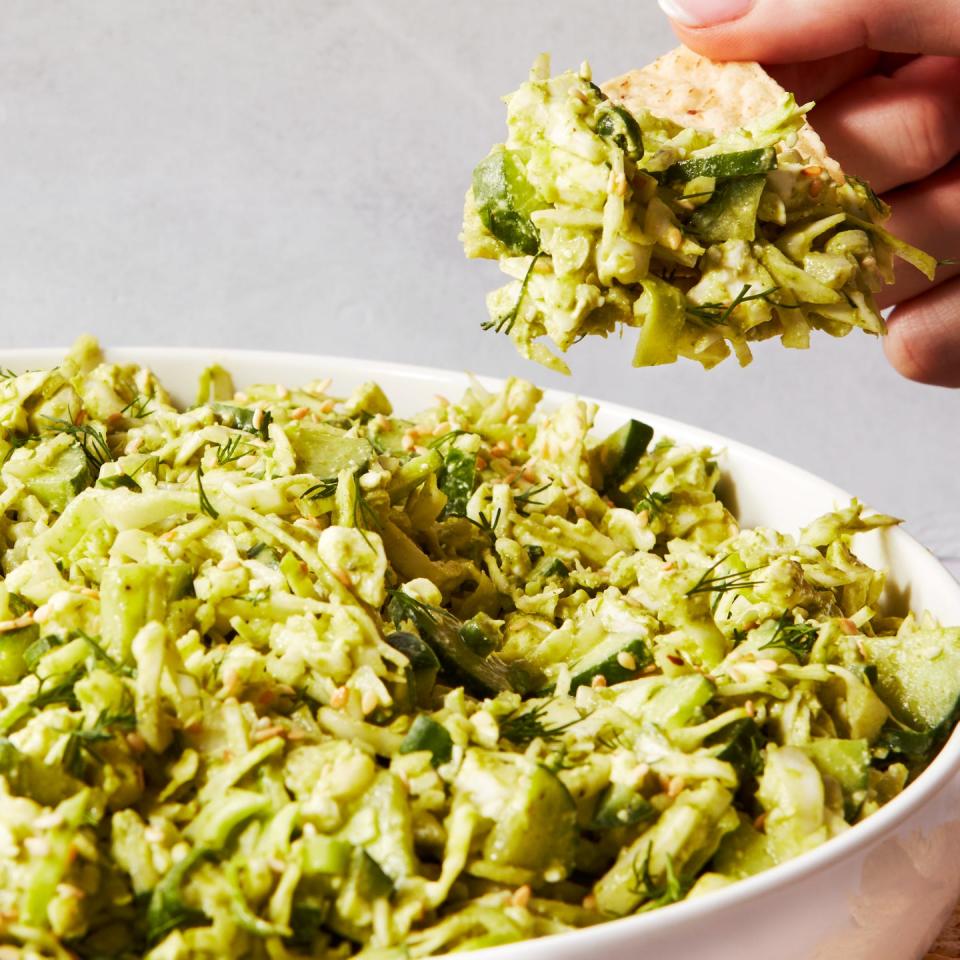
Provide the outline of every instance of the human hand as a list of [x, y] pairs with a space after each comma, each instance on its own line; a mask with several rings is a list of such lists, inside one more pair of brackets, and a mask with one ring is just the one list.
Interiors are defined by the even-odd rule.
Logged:
[[[893, 207], [890, 229], [905, 240], [943, 259], [960, 257], [960, 29], [960, 5], [954, 0], [658, 0], [685, 45], [715, 60], [758, 60], [800, 101], [817, 100], [810, 121], [844, 169], [867, 180]], [[946, 263], [932, 285], [914, 271], [902, 271], [895, 285], [878, 298], [882, 307], [896, 304], [884, 344], [888, 360], [905, 377], [928, 383], [960, 388], [960, 264]]]

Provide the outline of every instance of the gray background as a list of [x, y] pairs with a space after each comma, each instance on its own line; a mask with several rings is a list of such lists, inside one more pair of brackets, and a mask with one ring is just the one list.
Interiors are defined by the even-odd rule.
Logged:
[[858, 333], [838, 342], [821, 334], [807, 353], [761, 344], [752, 367], [740, 369], [732, 361], [708, 373], [689, 363], [642, 372], [630, 369], [631, 340], [582, 344], [573, 355], [574, 380], [550, 375], [518, 359], [507, 339], [480, 331], [484, 294], [500, 277], [492, 263], [466, 263], [457, 242], [462, 196], [473, 165], [503, 133], [504, 115], [498, 96], [516, 87], [540, 49], [551, 50], [558, 70], [589, 58], [599, 79], [639, 66], [673, 45], [671, 32], [652, 1], [552, 0], [543, 2], [407, 0], [3, 0], [0, 4], [0, 323], [5, 346], [64, 345], [81, 331], [92, 331], [109, 344], [170, 344], [316, 351], [521, 375], [696, 423], [768, 450], [854, 491], [873, 506], [906, 517], [915, 533], [946, 558], [960, 562], [958, 490], [960, 393], [905, 383], [887, 367], [878, 342]]

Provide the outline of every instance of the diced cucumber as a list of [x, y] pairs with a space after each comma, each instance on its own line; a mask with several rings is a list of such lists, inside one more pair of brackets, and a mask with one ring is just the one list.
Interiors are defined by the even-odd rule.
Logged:
[[300, 421], [296, 427], [289, 430], [288, 436], [297, 458], [297, 470], [323, 479], [336, 477], [344, 470], [355, 472], [365, 467], [374, 456], [373, 448], [367, 439], [348, 436], [342, 431], [330, 426]]
[[536, 562], [535, 566], [531, 572], [530, 577], [531, 581], [544, 580], [554, 577], [568, 577], [569, 571], [565, 563], [558, 558], [549, 556], [541, 556]]
[[830, 738], [813, 739], [800, 747], [814, 763], [823, 775], [829, 775], [838, 782], [846, 795], [851, 795], [867, 788], [871, 757], [868, 743], [866, 739], [850, 740]]
[[665, 178], [668, 182], [689, 181], [699, 177], [730, 178], [762, 174], [777, 167], [776, 150], [772, 147], [718, 154], [707, 157], [693, 158], [676, 162], [666, 170]]
[[737, 820], [731, 809], [732, 794], [715, 781], [709, 780], [695, 788], [684, 790], [651, 827], [629, 846], [622, 849], [615, 863], [596, 883], [593, 890], [599, 911], [618, 916], [633, 912], [649, 894], [637, 880], [645, 865], [655, 883], [662, 883], [666, 876], [668, 868], [678, 876], [695, 874], [714, 854], [723, 836], [737, 827]]
[[433, 651], [420, 637], [413, 633], [401, 631], [387, 635], [386, 642], [391, 646], [405, 655], [409, 662], [413, 687], [412, 696], [415, 703], [425, 703], [435, 684], [440, 667], [440, 663]]
[[452, 447], [447, 451], [442, 468], [438, 475], [438, 486], [448, 499], [443, 512], [445, 516], [465, 516], [467, 504], [474, 491], [476, 484], [476, 466], [477, 458], [475, 453], [468, 453]]
[[511, 785], [510, 798], [502, 814], [495, 823], [486, 841], [484, 855], [490, 861], [533, 870], [551, 881], [562, 879], [573, 867], [578, 836], [576, 805], [568, 790], [555, 774], [539, 764], [531, 764], [518, 783]]
[[34, 623], [20, 629], [0, 634], [0, 686], [6, 686], [16, 684], [29, 670], [29, 665], [25, 659], [24, 655], [28, 649], [39, 637], [39, 626]]
[[937, 737], [949, 731], [960, 712], [960, 628], [946, 628], [918, 624], [907, 620], [895, 637], [864, 637], [862, 641], [868, 660], [875, 665], [877, 672], [877, 691], [899, 721], [920, 732], [934, 732]]
[[708, 739], [705, 745], [713, 747], [723, 744], [716, 757], [731, 764], [736, 771], [741, 784], [751, 781], [763, 771], [763, 749], [766, 739], [760, 728], [754, 720], [748, 717], [735, 721]]
[[437, 473], [443, 465], [443, 457], [437, 449], [431, 449], [425, 453], [409, 459], [394, 472], [387, 489], [392, 503], [400, 503], [432, 474]]
[[767, 177], [761, 174], [728, 180], [720, 183], [709, 201], [695, 211], [688, 222], [688, 227], [705, 243], [719, 243], [729, 240], [754, 240], [756, 235], [757, 213]]
[[472, 186], [477, 212], [485, 228], [514, 255], [534, 255], [540, 251], [540, 236], [529, 214], [543, 205], [525, 174], [521, 157], [514, 151], [500, 147], [495, 149], [474, 169]]
[[741, 879], [757, 874], [774, 866], [776, 862], [770, 851], [766, 836], [755, 828], [749, 818], [741, 813], [739, 826], [723, 838], [712, 861], [712, 869], [725, 876], [735, 879]]
[[686, 322], [686, 299], [684, 293], [673, 285], [655, 277], [649, 276], [642, 281], [643, 295], [634, 306], [634, 313], [642, 324], [636, 345], [632, 365], [636, 367], [652, 366], [672, 363], [677, 360], [680, 337]]
[[421, 714], [416, 717], [410, 729], [400, 744], [399, 753], [406, 754], [421, 751], [429, 751], [431, 755], [431, 766], [438, 767], [451, 759], [453, 742], [450, 734], [444, 726], [425, 715]]
[[459, 635], [466, 645], [475, 653], [481, 656], [487, 656], [496, 650], [498, 646], [498, 636], [489, 617], [481, 613], [463, 623], [459, 629]]
[[[610, 435], [597, 447], [596, 454], [598, 466], [603, 478], [602, 487], [603, 491], [618, 503], [624, 498], [619, 489], [621, 485], [635, 469], [648, 447], [654, 432], [650, 426], [640, 421], [632, 419]], [[628, 505], [624, 502], [619, 505]]]
[[712, 683], [700, 674], [691, 674], [672, 678], [669, 683], [663, 684], [651, 697], [643, 707], [642, 714], [644, 720], [664, 730], [668, 730], [686, 726], [701, 719], [703, 707], [711, 700], [715, 689]]
[[350, 866], [354, 850], [350, 843], [320, 834], [313, 833], [302, 835], [303, 872], [305, 876], [325, 875], [330, 876], [341, 876], [346, 874]]
[[[88, 460], [79, 444], [74, 440], [58, 437], [38, 447], [35, 457], [27, 460], [9, 462], [4, 469], [22, 481], [27, 489], [48, 508], [58, 514], [64, 511], [68, 503], [82, 491], [91, 485], [92, 479]], [[42, 456], [45, 447], [48, 452], [48, 459]]]
[[263, 440], [268, 439], [268, 428], [272, 420], [272, 414], [266, 410], [261, 410], [259, 418], [255, 424], [256, 412], [253, 408], [242, 407], [220, 402], [212, 402], [210, 406], [220, 423], [226, 426], [256, 435]]
[[640, 671], [654, 662], [652, 654], [645, 638], [618, 634], [612, 634], [570, 666], [571, 680], [571, 691], [584, 684], [590, 685], [595, 677], [602, 676], [608, 685], [630, 680]]
[[606, 829], [634, 825], [656, 817], [656, 810], [644, 796], [636, 790], [624, 784], [612, 783], [602, 793], [591, 823], [592, 829]]
[[373, 904], [392, 895], [395, 884], [374, 858], [358, 846], [354, 851], [347, 877], [338, 894], [333, 913], [327, 919], [327, 925], [339, 935], [356, 942], [362, 942], [367, 939], [364, 931], [371, 925], [373, 917]]
[[415, 864], [411, 810], [406, 790], [396, 775], [382, 769], [352, 811], [350, 818], [340, 831], [338, 838], [364, 848], [386, 874], [395, 882], [415, 874]]
[[532, 668], [521, 662], [507, 663], [494, 654], [479, 656], [465, 643], [459, 632], [462, 623], [445, 610], [412, 602], [403, 594], [397, 593], [390, 605], [390, 615], [396, 625], [412, 621], [425, 641], [431, 646], [445, 672], [457, 683], [482, 696], [495, 695], [500, 692], [511, 690], [521, 693], [534, 692], [541, 680]]
[[606, 102], [599, 108], [595, 131], [599, 136], [616, 144], [630, 159], [637, 161], [643, 156], [644, 148], [641, 128], [632, 114], [622, 106]]
[[163, 622], [167, 620], [172, 603], [189, 594], [193, 587], [193, 570], [189, 564], [179, 562], [170, 564], [132, 563], [106, 567], [101, 583], [101, 634], [104, 645], [111, 654], [122, 661], [126, 658], [133, 638], [140, 629], [151, 621]]

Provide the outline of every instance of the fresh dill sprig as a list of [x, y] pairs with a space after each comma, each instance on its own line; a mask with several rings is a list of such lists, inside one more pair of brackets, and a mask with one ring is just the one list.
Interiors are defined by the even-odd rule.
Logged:
[[52, 425], [51, 430], [56, 433], [65, 433], [72, 437], [81, 447], [93, 474], [98, 474], [104, 463], [115, 460], [105, 436], [101, 431], [88, 424], [77, 424], [71, 420], [49, 417], [43, 417]]
[[382, 524], [379, 515], [370, 503], [360, 483], [360, 471], [356, 471], [352, 477], [354, 492], [353, 518], [355, 527], [359, 531], [365, 542], [369, 545], [364, 528], [378, 530], [382, 530]]
[[664, 879], [659, 883], [654, 882], [650, 868], [652, 843], [646, 846], [643, 861], [638, 867], [639, 852], [632, 863], [633, 881], [631, 888], [632, 892], [643, 897], [646, 901], [638, 912], [646, 912], [683, 900], [692, 885], [679, 876], [669, 855], [665, 858]]
[[847, 174], [846, 179], [860, 186], [868, 199], [878, 212], [883, 213], [885, 208], [884, 204], [867, 181], [861, 178]]
[[206, 493], [202, 483], [203, 474], [202, 465], [198, 463], [196, 474], [200, 511], [215, 520], [219, 518], [219, 513], [213, 505]]
[[400, 590], [388, 590], [389, 599], [387, 614], [394, 625], [399, 626], [405, 621], [413, 621], [420, 629], [424, 629], [423, 622], [435, 626], [441, 617], [451, 616], [447, 611], [424, 602]]
[[426, 446], [430, 449], [440, 449], [461, 435], [466, 435], [469, 431], [462, 429], [453, 429], [431, 440]]
[[744, 303], [757, 300], [763, 300], [773, 306], [785, 309], [791, 309], [790, 305], [786, 305], [771, 299], [771, 295], [778, 290], [778, 286], [771, 287], [754, 294], [749, 294], [752, 284], [744, 284], [732, 302], [728, 304], [717, 302], [712, 302], [696, 305], [688, 305], [685, 312], [703, 324], [711, 327], [725, 325], [737, 307]]
[[631, 749], [630, 745], [624, 738], [622, 731], [616, 731], [612, 733], [606, 732], [595, 737], [595, 743], [599, 746], [611, 751], [618, 749]]
[[325, 499], [335, 495], [338, 485], [338, 477], [332, 477], [323, 479], [311, 486], [301, 495], [300, 499], [310, 501], [320, 499]]
[[790, 611], [785, 611], [777, 620], [773, 635], [757, 649], [762, 650], [773, 648], [780, 648], [788, 650], [799, 661], [808, 657], [818, 637], [818, 627], [812, 624], [792, 622]]
[[150, 415], [149, 404], [153, 398], [144, 396], [137, 393], [129, 403], [120, 410], [121, 415], [128, 415], [132, 419], [142, 419]]
[[64, 704], [73, 709], [77, 709], [78, 703], [74, 688], [85, 672], [83, 666], [78, 666], [65, 673], [52, 675], [43, 679], [39, 689], [29, 703], [32, 708], [37, 709], [56, 704]]
[[13, 379], [19, 375], [17, 373], [7, 368], [0, 367], [0, 380]]
[[63, 765], [72, 776], [79, 778], [84, 774], [88, 757], [102, 765], [104, 761], [96, 751], [94, 744], [112, 740], [118, 731], [130, 731], [136, 728], [136, 715], [129, 713], [115, 714], [105, 710], [101, 712], [93, 726], [88, 728], [79, 728], [70, 732], [63, 754]]
[[218, 465], [224, 466], [237, 460], [246, 454], [246, 450], [239, 449], [246, 444], [240, 433], [236, 433], [230, 437], [226, 443], [221, 443], [216, 446], [216, 458]]
[[474, 520], [467, 516], [462, 517], [488, 536], [490, 543], [490, 549], [499, 562], [499, 554], [496, 547], [497, 534], [497, 530], [502, 514], [502, 510], [498, 507], [494, 513], [492, 519], [489, 515], [482, 512], [478, 514], [479, 520]]
[[661, 514], [666, 506], [672, 499], [672, 494], [652, 492], [645, 484], [641, 483], [633, 489], [640, 495], [634, 507], [634, 512], [638, 513], [645, 511], [651, 519]]
[[700, 593], [716, 593], [718, 600], [723, 593], [751, 588], [758, 585], [761, 581], [751, 580], [749, 576], [763, 568], [760, 566], [730, 573], [712, 576], [717, 567], [726, 560], [727, 555], [719, 559], [706, 570], [694, 585], [686, 592], [686, 596], [693, 596]]
[[[360, 483], [360, 470], [352, 475], [354, 497], [353, 508], [353, 518], [354, 524], [366, 541], [365, 529], [381, 530], [382, 526], [380, 516], [370, 502]], [[329, 498], [335, 495], [339, 487], [339, 477], [324, 478], [310, 487], [301, 495], [300, 499], [310, 501]]]
[[499, 724], [500, 737], [516, 745], [525, 745], [538, 738], [545, 741], [553, 740], [579, 721], [575, 720], [560, 724], [550, 725], [544, 722], [544, 716], [549, 708], [549, 702], [534, 705], [531, 709], [514, 711]]
[[94, 657], [105, 669], [114, 674], [129, 676], [133, 676], [135, 671], [131, 666], [121, 663], [105, 651], [102, 646], [99, 638], [93, 637], [81, 630], [75, 630], [69, 635], [74, 639], [78, 638], [83, 640], [90, 649]]
[[481, 323], [481, 329], [486, 330], [492, 329], [497, 333], [505, 332], [508, 336], [512, 331], [519, 314], [527, 289], [530, 277], [538, 260], [543, 254], [538, 252], [532, 259], [523, 278], [518, 296], [511, 310], [500, 318], [492, 319]]
[[542, 505], [542, 502], [536, 499], [536, 496], [549, 488], [552, 484], [548, 482], [538, 487], [533, 487], [528, 489], [522, 493], [514, 495], [514, 503], [518, 513], [522, 516], [526, 516], [526, 509], [533, 505]]

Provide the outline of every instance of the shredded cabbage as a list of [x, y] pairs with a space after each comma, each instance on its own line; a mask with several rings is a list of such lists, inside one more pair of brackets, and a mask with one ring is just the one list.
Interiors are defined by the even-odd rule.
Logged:
[[850, 176], [841, 182], [797, 151], [797, 135], [812, 104], [798, 105], [789, 93], [776, 109], [744, 128], [720, 133], [680, 125], [642, 110], [637, 116], [609, 100], [592, 81], [588, 67], [551, 77], [548, 57], [537, 60], [527, 82], [506, 98], [508, 135], [477, 168], [466, 198], [462, 239], [467, 256], [495, 259], [512, 281], [488, 295], [489, 319], [483, 327], [510, 335], [520, 353], [554, 370], [570, 372], [564, 360], [542, 342], [545, 337], [562, 353], [588, 335], [606, 336], [624, 325], [641, 329], [633, 365], [648, 366], [689, 358], [709, 369], [733, 353], [743, 366], [752, 360], [750, 342], [779, 336], [786, 347], [806, 348], [813, 328], [841, 337], [857, 326], [874, 335], [886, 332], [874, 294], [893, 279], [893, 258], [897, 256], [932, 278], [936, 259], [893, 236], [879, 225], [890, 211], [863, 180]]
[[715, 491], [721, 472], [713, 452], [657, 438], [635, 421], [604, 442], [592, 437], [593, 407], [578, 400], [541, 414], [537, 388], [514, 379], [495, 395], [474, 384], [461, 398], [405, 418], [373, 384], [338, 398], [327, 382], [235, 388], [225, 370], [207, 370], [195, 406], [178, 406], [146, 367], [105, 363], [96, 344], [84, 338], [55, 369], [11, 374], [0, 382], [0, 560], [0, 941], [25, 958], [416, 958], [561, 932], [700, 895], [800, 853], [856, 824], [898, 793], [935, 751], [956, 717], [957, 686], [960, 634], [926, 619], [893, 620], [878, 613], [884, 575], [860, 563], [849, 544], [856, 533], [897, 522], [854, 504], [813, 522], [798, 539], [767, 529], [741, 530]]

